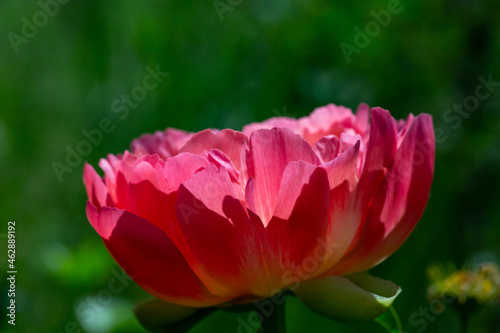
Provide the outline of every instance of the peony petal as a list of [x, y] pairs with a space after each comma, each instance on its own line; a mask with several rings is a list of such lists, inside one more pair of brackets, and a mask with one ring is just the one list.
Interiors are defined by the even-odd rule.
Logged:
[[226, 154], [221, 151], [217, 149], [213, 149], [208, 151], [205, 151], [203, 155], [208, 161], [216, 166], [220, 169], [220, 167], [225, 168], [228, 172], [231, 178], [236, 183], [240, 177], [239, 172], [230, 159]]
[[361, 103], [358, 107], [356, 111], [356, 119], [354, 124], [355, 130], [363, 136], [366, 134], [369, 134], [369, 124], [370, 112], [370, 108], [367, 104], [363, 103]]
[[126, 210], [148, 221], [165, 232], [176, 243], [182, 241], [177, 238], [179, 232], [175, 214], [176, 192], [182, 182], [189, 179], [194, 173], [207, 167], [209, 163], [200, 156], [188, 153], [181, 153], [164, 162], [157, 156], [144, 156], [138, 159], [132, 166], [122, 165], [116, 177], [116, 207]]
[[[342, 243], [349, 240], [352, 242], [346, 253], [353, 248], [359, 240], [365, 218], [371, 202], [385, 175], [388, 167], [391, 165], [394, 154], [397, 148], [397, 134], [393, 119], [388, 111], [380, 108], [373, 108], [371, 112], [370, 132], [370, 136], [364, 160], [364, 164], [356, 188], [353, 201], [348, 203], [350, 211], [341, 210], [343, 217], [336, 217], [341, 221], [347, 224], [345, 228], [351, 231], [353, 227], [357, 228], [356, 233], [352, 238], [350, 232], [345, 231], [341, 232], [347, 236]], [[336, 212], [335, 206], [345, 207], [346, 203], [341, 196], [337, 195], [332, 197], [332, 210]], [[337, 204], [333, 203], [337, 200]], [[341, 226], [338, 227], [342, 230]]]
[[338, 156], [337, 158], [321, 166], [326, 169], [328, 175], [330, 192], [329, 199], [329, 227], [326, 233], [325, 257], [320, 268], [319, 273], [323, 273], [334, 265], [348, 249], [356, 235], [361, 222], [362, 217], [357, 209], [355, 198], [355, 194], [356, 174], [360, 142], [359, 140], [354, 146]]
[[316, 153], [320, 159], [322, 163], [328, 162], [334, 159], [338, 155], [340, 147], [340, 142], [337, 137], [333, 135], [329, 135], [322, 138], [316, 142], [313, 148]]
[[[344, 186], [340, 186], [331, 193], [331, 227], [329, 232], [328, 241], [329, 246], [337, 250], [326, 260], [322, 269], [327, 269], [336, 263], [335, 267], [325, 274], [344, 274], [342, 269], [345, 258], [341, 256], [349, 252], [360, 242], [359, 247], [365, 246], [360, 239], [367, 213], [373, 198], [394, 158], [394, 154], [397, 148], [397, 130], [393, 119], [388, 111], [380, 108], [373, 108], [371, 113], [370, 136], [361, 175], [354, 192], [351, 180], [349, 190]], [[340, 178], [331, 188], [340, 184], [343, 178]], [[342, 163], [337, 163], [341, 166], [348, 164]], [[329, 175], [338, 173], [330, 171]]]
[[411, 232], [422, 215], [428, 199], [434, 171], [434, 157], [435, 153], [434, 134], [431, 116], [423, 114], [416, 117], [407, 133], [394, 157], [393, 163], [375, 195], [357, 246], [335, 267], [334, 272], [357, 272], [366, 270], [379, 263], [401, 246]]
[[401, 288], [389, 281], [373, 277], [366, 273], [362, 273], [348, 277], [328, 276], [307, 281], [301, 282], [293, 292], [298, 296], [300, 300], [318, 314], [337, 321], [370, 321], [376, 318], [385, 312], [392, 304], [401, 291]]
[[242, 145], [248, 140], [247, 136], [243, 133], [229, 129], [225, 129], [215, 133], [209, 129], [204, 131], [196, 133], [186, 144], [181, 150], [181, 152], [188, 152], [199, 155], [208, 150], [214, 149], [218, 149], [228, 156], [238, 171], [239, 170], [241, 161], [240, 157]]
[[318, 247], [318, 240], [323, 240], [328, 227], [329, 189], [327, 174], [324, 169], [303, 161], [289, 163], [284, 172], [274, 215], [266, 229], [268, 243], [265, 243], [265, 253], [267, 266], [276, 271], [270, 275], [281, 280], [275, 282], [276, 288], [283, 288], [287, 284], [282, 277], [287, 270], [297, 271], [305, 270], [306, 275], [313, 275], [319, 266], [319, 261], [313, 266], [302, 267], [306, 258], [313, 257], [313, 253]]
[[250, 138], [251, 133], [258, 130], [263, 129], [271, 129], [276, 127], [279, 128], [287, 128], [297, 134], [301, 134], [302, 130], [300, 126], [299, 120], [294, 118], [284, 117], [274, 117], [259, 123], [252, 123], [245, 126], [242, 131]]
[[265, 225], [269, 222], [275, 209], [283, 172], [288, 163], [294, 161], [304, 161], [316, 165], [320, 163], [319, 159], [306, 141], [286, 128], [274, 128], [271, 130], [258, 130], [252, 133], [250, 139], [249, 150], [247, 158], [248, 176], [255, 180], [255, 197], [254, 201], [256, 213]]
[[176, 156], [172, 158], [170, 158], [165, 162], [164, 175], [165, 178], [170, 187], [170, 191], [177, 191], [181, 183], [191, 178], [193, 174], [209, 166], [210, 164], [207, 160], [197, 155], [190, 153], [181, 153]]
[[260, 248], [254, 224], [250, 220], [239, 200], [234, 190], [230, 177], [224, 168], [218, 170], [215, 166], [211, 166], [206, 169], [197, 173], [190, 179], [186, 181], [180, 186], [176, 206], [176, 213], [180, 228], [187, 242], [179, 245], [182, 252], [195, 272], [213, 293], [225, 297], [238, 297], [248, 293], [261, 294], [267, 292], [267, 288], [261, 286], [264, 272], [260, 258]]
[[112, 201], [110, 197], [107, 189], [101, 177], [100, 177], [92, 166], [86, 163], [84, 167], [84, 182], [87, 194], [89, 201], [99, 209], [104, 206], [109, 206], [113, 205]]
[[180, 252], [164, 232], [143, 219], [126, 211], [113, 208], [102, 207], [99, 211], [92, 203], [87, 202], [87, 216], [94, 229], [99, 233], [108, 249], [115, 259], [130, 277], [146, 291], [160, 298], [173, 303], [187, 306], [202, 307], [223, 303], [226, 299], [215, 296], [209, 292], [189, 267]]
[[132, 141], [131, 146], [131, 150], [134, 154], [139, 155], [158, 154], [163, 160], [178, 154], [180, 150], [191, 137], [194, 134], [171, 128], [167, 128], [164, 132], [158, 131], [153, 134], [146, 134]]
[[351, 128], [355, 118], [351, 110], [342, 106], [337, 106], [333, 104], [331, 104], [317, 108], [312, 112], [310, 116], [299, 119], [302, 131], [303, 138], [312, 146], [323, 137], [329, 135], [333, 135], [340, 137], [341, 133], [347, 128]]
[[348, 149], [352, 148], [357, 142], [362, 142], [362, 137], [353, 130], [349, 129], [342, 133], [340, 137], [340, 146], [339, 153], [342, 153]]
[[370, 138], [367, 149], [363, 172], [383, 169], [389, 167], [392, 161], [397, 148], [397, 129], [389, 111], [376, 107], [371, 110]]
[[352, 190], [356, 183], [356, 176], [358, 157], [360, 145], [359, 139], [355, 144], [355, 145], [348, 149], [333, 160], [320, 166], [327, 171], [329, 181], [329, 185], [330, 189], [333, 189], [345, 181], [349, 181], [348, 182]]
[[[173, 204], [167, 195], [169, 187], [163, 174], [164, 162], [160, 159], [158, 155], [148, 155], [142, 157], [135, 161], [133, 166], [123, 162], [116, 174], [115, 181], [116, 196], [114, 199], [117, 208], [125, 210], [142, 218], [148, 221], [157, 227], [167, 232], [169, 223], [173, 215]], [[171, 207], [172, 213], [168, 213], [168, 207]]]

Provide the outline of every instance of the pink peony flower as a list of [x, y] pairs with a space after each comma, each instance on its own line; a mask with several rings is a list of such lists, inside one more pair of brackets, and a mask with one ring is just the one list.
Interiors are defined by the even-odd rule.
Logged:
[[[434, 171], [434, 134], [431, 116], [424, 114], [397, 121], [386, 110], [361, 104], [355, 114], [341, 106], [329, 105], [316, 109], [310, 116], [297, 119], [280, 117], [245, 126], [242, 132], [226, 129], [189, 133], [173, 129], [144, 135], [132, 142], [131, 151], [118, 156], [110, 155], [99, 163], [105, 174], [103, 180], [89, 164], [85, 165], [84, 180], [88, 196], [87, 217], [117, 262], [140, 286], [153, 295], [168, 302], [185, 306], [202, 307], [231, 303], [243, 303], [272, 296], [279, 290], [291, 289], [310, 306], [310, 282], [319, 281], [324, 294], [328, 294], [328, 285], [335, 289], [340, 277], [366, 271], [384, 260], [400, 247], [412, 231], [422, 215], [428, 199]], [[365, 287], [353, 277], [355, 287]], [[381, 295], [390, 299], [396, 295]]]

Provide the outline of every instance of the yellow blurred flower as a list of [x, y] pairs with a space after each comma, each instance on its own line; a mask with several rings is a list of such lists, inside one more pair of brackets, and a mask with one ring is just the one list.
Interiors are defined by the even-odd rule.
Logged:
[[427, 274], [431, 282], [427, 292], [428, 299], [433, 299], [440, 298], [444, 296], [457, 298], [458, 302], [462, 304], [466, 303], [468, 299], [472, 299], [481, 304], [491, 304], [500, 302], [500, 267], [497, 263], [491, 262], [483, 262], [471, 270], [465, 269], [457, 270], [453, 265], [436, 265], [430, 266], [427, 270]]

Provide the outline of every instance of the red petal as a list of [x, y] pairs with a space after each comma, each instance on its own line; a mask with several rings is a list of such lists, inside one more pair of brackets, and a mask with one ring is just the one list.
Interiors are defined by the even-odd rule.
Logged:
[[141, 157], [133, 166], [123, 165], [116, 178], [117, 206], [145, 219], [157, 227], [165, 231], [169, 237], [176, 242], [177, 226], [174, 207], [176, 198], [176, 193], [181, 183], [190, 178], [197, 171], [206, 167], [210, 164], [200, 156], [187, 153], [182, 153], [174, 157], [167, 159], [166, 163], [156, 157], [152, 156]]
[[215, 305], [225, 302], [227, 299], [217, 297], [210, 293], [189, 267], [180, 252], [163, 231], [155, 227], [145, 220], [126, 211], [105, 207], [99, 210], [88, 201], [87, 206], [87, 216], [94, 229], [99, 233], [108, 249], [115, 259], [130, 277], [144, 289], [155, 296], [170, 302], [187, 306], [200, 307]]

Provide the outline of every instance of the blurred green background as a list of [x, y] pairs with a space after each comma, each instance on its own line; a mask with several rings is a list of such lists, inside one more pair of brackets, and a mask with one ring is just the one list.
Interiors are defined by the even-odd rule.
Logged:
[[[302, 116], [329, 102], [356, 108], [360, 102], [389, 109], [396, 118], [405, 118], [408, 113], [430, 113], [447, 138], [437, 145], [436, 174], [428, 209], [415, 231], [401, 249], [373, 271], [374, 275], [390, 279], [402, 286], [403, 292], [394, 303], [406, 332], [460, 332], [459, 316], [453, 306], [423, 323], [410, 322], [411, 315], [429, 307], [425, 294], [427, 283], [426, 268], [434, 262], [451, 262], [458, 266], [470, 260], [497, 260], [500, 252], [500, 87], [494, 87], [489, 97], [481, 101], [466, 117], [449, 113], [454, 104], [463, 104], [481, 83], [478, 76], [500, 82], [500, 2], [481, 0], [400, 1], [401, 10], [347, 60], [340, 46], [342, 42], [355, 46], [356, 27], [363, 29], [375, 17], [370, 13], [388, 9], [388, 1], [353, 2], [316, 0], [222, 1], [227, 11], [219, 14], [212, 1], [70, 1], [48, 9], [53, 15], [44, 15], [39, 2], [7, 0], [0, 2], [0, 194], [0, 257], [6, 272], [7, 221], [16, 220], [17, 254], [16, 326], [7, 325], [5, 310], [8, 301], [5, 277], [0, 282], [2, 309], [1, 332], [142, 332], [131, 311], [134, 304], [148, 296], [136, 284], [126, 282], [123, 291], [106, 298], [109, 280], [120, 271], [85, 217], [86, 194], [82, 182], [83, 161], [64, 174], [60, 182], [52, 167], [54, 162], [65, 164], [67, 146], [74, 150], [85, 137], [82, 131], [97, 129], [102, 119], [110, 118], [115, 128], [83, 158], [94, 166], [107, 154], [127, 150], [132, 139], [143, 133], [173, 127], [196, 132], [208, 127], [241, 129], [244, 124], [278, 115]], [[289, 332], [385, 332], [378, 324], [340, 324], [317, 316], [292, 298], [287, 306]], [[142, 101], [130, 108], [128, 115], [113, 111], [112, 103], [141, 84], [149, 66], [170, 74]], [[486, 307], [473, 314], [467, 332], [500, 332], [499, 307]], [[219, 313], [202, 322], [193, 332], [236, 332], [237, 316]], [[39, 27], [29, 30], [34, 18]]]

